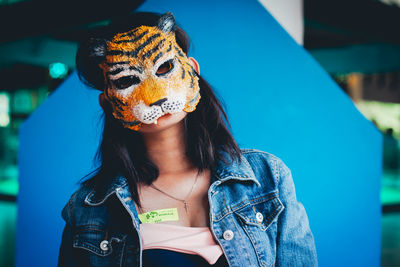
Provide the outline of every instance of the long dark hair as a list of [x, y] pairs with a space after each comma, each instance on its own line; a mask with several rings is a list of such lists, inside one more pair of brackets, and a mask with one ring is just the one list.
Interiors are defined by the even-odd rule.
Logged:
[[[91, 175], [91, 178], [81, 182], [82, 185], [99, 186], [113, 179], [117, 174], [126, 177], [134, 200], [140, 209], [141, 207], [137, 186], [140, 181], [149, 185], [156, 180], [159, 174], [158, 168], [148, 157], [141, 133], [123, 127], [120, 121], [113, 117], [111, 104], [107, 102], [103, 105], [104, 112], [103, 117], [103, 134], [101, 143], [94, 159], [102, 164], [85, 178]], [[230, 125], [224, 109], [208, 83], [199, 74], [199, 82], [201, 99], [194, 111], [187, 114], [184, 120], [186, 151], [187, 156], [200, 172], [206, 169], [212, 170], [218, 160], [227, 162], [226, 153], [231, 160], [240, 160], [240, 150], [229, 129]], [[140, 12], [128, 16], [113, 22], [106, 27], [95, 29], [81, 42], [77, 53], [76, 62], [79, 77], [84, 83], [93, 88], [103, 90], [105, 86], [103, 74], [98, 65], [106, 58], [96, 53], [104, 43], [117, 33], [121, 33], [142, 25], [155, 26], [162, 15], [156, 13]], [[176, 27], [174, 31], [178, 45], [188, 54], [190, 43], [190, 39], [180, 27]]]

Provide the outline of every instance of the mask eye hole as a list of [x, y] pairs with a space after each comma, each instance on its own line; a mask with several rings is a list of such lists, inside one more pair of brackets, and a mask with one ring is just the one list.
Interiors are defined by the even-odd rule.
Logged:
[[133, 85], [139, 84], [140, 83], [140, 79], [136, 76], [132, 75], [130, 76], [125, 76], [113, 81], [114, 84], [117, 89], [125, 89]]
[[157, 77], [158, 76], [162, 76], [165, 75], [170, 72], [173, 68], [174, 67], [173, 63], [173, 59], [171, 59], [167, 61], [160, 65], [156, 72]]

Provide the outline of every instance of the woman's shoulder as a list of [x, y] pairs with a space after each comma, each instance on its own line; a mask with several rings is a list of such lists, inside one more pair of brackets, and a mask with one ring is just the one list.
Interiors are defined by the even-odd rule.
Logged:
[[89, 186], [85, 184], [81, 184], [70, 196], [68, 200], [63, 208], [61, 213], [62, 217], [66, 222], [70, 224], [74, 224], [75, 219], [73, 218], [77, 216], [77, 213], [83, 212], [85, 206], [84, 203], [87, 197], [91, 192], [93, 189]]
[[265, 151], [257, 149], [251, 148], [241, 148], [241, 152], [243, 156], [250, 164], [251, 165], [266, 165], [275, 171], [280, 173], [283, 172], [289, 172], [290, 170], [284, 162], [280, 157], [272, 153]]
[[278, 158], [277, 156], [269, 152], [258, 149], [252, 148], [240, 148], [242, 154], [245, 155], [251, 155], [262, 156], [264, 157], [273, 159]]
[[73, 192], [62, 211], [62, 216], [66, 222], [72, 223], [77, 222], [74, 218], [82, 219], [85, 214], [91, 214], [93, 215], [102, 213], [107, 208], [105, 204], [108, 199], [118, 190], [127, 186], [127, 182], [126, 178], [118, 174], [104, 178], [104, 176], [95, 176], [85, 181], [81, 182], [79, 187]]
[[290, 169], [288, 167], [280, 157], [272, 153], [257, 149], [251, 148], [241, 148], [242, 156], [245, 159], [245, 163], [249, 165], [258, 181], [265, 184], [269, 187], [277, 187], [281, 179], [291, 173]]

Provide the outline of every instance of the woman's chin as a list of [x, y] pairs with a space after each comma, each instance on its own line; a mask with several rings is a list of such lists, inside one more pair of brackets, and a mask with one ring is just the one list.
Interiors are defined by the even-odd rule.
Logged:
[[159, 131], [164, 130], [178, 124], [184, 119], [187, 113], [183, 111], [180, 112], [172, 114], [169, 113], [162, 116], [152, 123], [148, 124], [143, 123], [139, 130], [137, 131], [142, 132], [155, 132]]

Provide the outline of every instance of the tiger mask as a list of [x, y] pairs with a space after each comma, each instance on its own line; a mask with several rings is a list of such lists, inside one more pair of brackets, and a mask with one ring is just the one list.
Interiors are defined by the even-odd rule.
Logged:
[[174, 114], [182, 111], [189, 112], [194, 111], [200, 99], [199, 78], [189, 59], [176, 42], [174, 30], [176, 26], [174, 16], [169, 12], [161, 16], [156, 26], [140, 26], [126, 32], [115, 34], [111, 40], [106, 42], [104, 52], [105, 60], [100, 64], [105, 80], [104, 98], [112, 104], [113, 116], [122, 122], [123, 127], [138, 131], [143, 123], [147, 124], [156, 123], [158, 118], [166, 114]]

